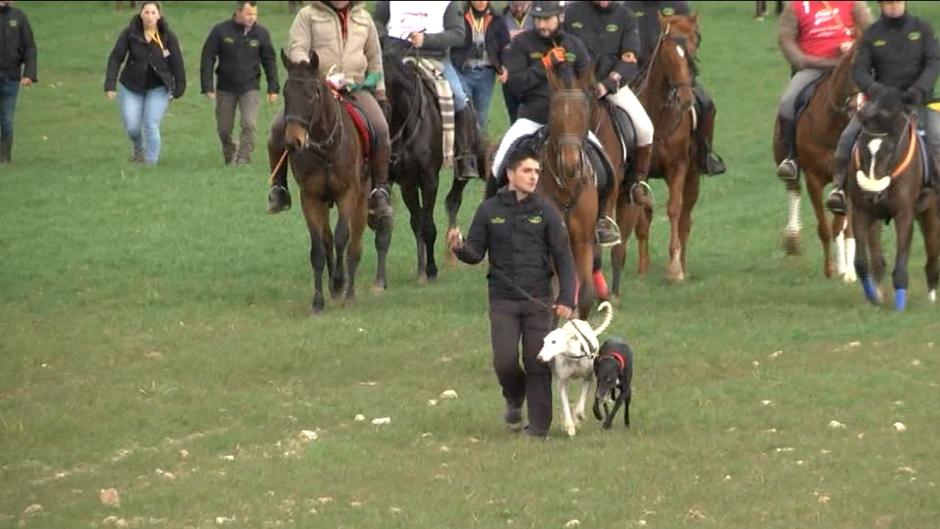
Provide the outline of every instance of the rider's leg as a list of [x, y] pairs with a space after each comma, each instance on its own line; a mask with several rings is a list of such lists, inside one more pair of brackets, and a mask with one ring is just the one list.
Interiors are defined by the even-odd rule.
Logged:
[[795, 158], [796, 125], [795, 121], [796, 107], [796, 100], [802, 90], [811, 83], [823, 75], [823, 71], [815, 69], [805, 69], [793, 74], [781, 99], [778, 111], [778, 119], [780, 123], [780, 141], [785, 156], [777, 168], [777, 175], [782, 178], [789, 179], [796, 178], [798, 170]]
[[390, 200], [388, 175], [391, 147], [389, 129], [384, 113], [372, 93], [363, 90], [355, 93], [355, 100], [366, 114], [368, 121], [371, 123], [374, 135], [372, 149], [369, 162], [371, 171], [372, 189], [369, 200], [369, 209], [374, 220], [387, 220], [392, 218], [393, 212]]
[[853, 117], [840, 136], [834, 157], [833, 176], [833, 183], [834, 187], [827, 198], [826, 207], [832, 212], [842, 214], [846, 213], [846, 204], [844, 190], [852, 148], [861, 130], [861, 124], [857, 116]]
[[443, 60], [443, 75], [450, 85], [453, 93], [455, 128], [455, 160], [457, 167], [457, 177], [463, 179], [470, 179], [479, 177], [474, 148], [479, 133], [475, 114], [468, 103], [468, 98], [458, 75], [449, 58]]
[[272, 124], [268, 144], [269, 159], [273, 174], [268, 197], [267, 212], [271, 214], [290, 209], [291, 201], [287, 182], [288, 164], [286, 157], [286, 148], [283, 143], [286, 125], [283, 112], [279, 112]]
[[712, 99], [701, 85], [696, 85], [693, 89], [693, 94], [699, 102], [702, 113], [698, 120], [698, 125], [696, 131], [697, 141], [703, 148], [699, 149], [701, 153], [699, 162], [709, 176], [716, 176], [722, 174], [727, 170], [721, 157], [712, 150], [715, 118], [717, 111]]
[[628, 87], [624, 86], [618, 91], [607, 96], [616, 106], [626, 111], [634, 125], [637, 145], [632, 174], [625, 180], [629, 188], [630, 195], [633, 202], [648, 207], [652, 207], [652, 200], [648, 192], [648, 187], [645, 183], [649, 172], [654, 130], [653, 125], [643, 106]]
[[543, 127], [544, 125], [525, 118], [518, 118], [505, 133], [495, 154], [492, 167], [493, 173], [492, 177], [494, 177], [499, 188], [506, 183], [506, 175], [504, 169], [504, 162], [509, 153], [510, 147], [521, 137], [533, 134]]
[[[596, 241], [603, 247], [609, 247], [620, 243], [620, 231], [618, 226], [612, 217], [615, 204], [610, 192], [613, 187], [614, 174], [609, 174], [603, 186], [598, 188], [598, 214], [596, 226]], [[588, 138], [596, 147], [603, 157], [604, 150], [600, 141], [592, 131], [588, 131]]]
[[936, 189], [940, 190], [940, 112], [928, 108], [926, 111], [926, 120], [925, 124], [926, 138], [926, 142], [929, 158], [933, 165], [933, 170], [931, 174], [931, 178], [930, 185]]

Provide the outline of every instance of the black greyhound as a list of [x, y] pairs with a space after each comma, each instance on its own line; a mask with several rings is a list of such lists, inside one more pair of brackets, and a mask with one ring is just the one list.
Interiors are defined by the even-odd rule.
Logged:
[[[623, 338], [613, 337], [604, 342], [594, 363], [594, 369], [597, 381], [597, 385], [593, 409], [593, 413], [598, 420], [603, 420], [603, 429], [610, 429], [614, 418], [622, 404], [624, 407], [624, 421], [625, 427], [630, 428], [630, 420], [629, 411], [632, 394], [633, 360], [633, 351]], [[600, 409], [603, 402], [604, 411], [603, 416]], [[610, 407], [610, 401], [614, 401], [613, 408]]]

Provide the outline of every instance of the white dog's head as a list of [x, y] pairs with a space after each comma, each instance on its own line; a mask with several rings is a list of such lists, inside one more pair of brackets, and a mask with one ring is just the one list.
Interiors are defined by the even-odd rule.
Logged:
[[597, 350], [597, 339], [595, 334], [588, 323], [583, 320], [570, 320], [561, 327], [554, 330], [547, 334], [543, 341], [543, 346], [537, 358], [543, 362], [549, 362], [559, 354], [564, 354], [575, 357], [591, 355], [592, 350], [585, 350], [593, 345], [593, 351]]

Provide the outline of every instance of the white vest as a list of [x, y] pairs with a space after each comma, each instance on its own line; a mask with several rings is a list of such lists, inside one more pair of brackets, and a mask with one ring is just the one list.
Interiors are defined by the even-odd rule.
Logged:
[[390, 37], [406, 39], [411, 32], [423, 32], [429, 34], [442, 33], [444, 29], [443, 20], [445, 12], [450, 2], [446, 1], [428, 1], [424, 2], [410, 1], [389, 1], [389, 20], [387, 26], [387, 32]]

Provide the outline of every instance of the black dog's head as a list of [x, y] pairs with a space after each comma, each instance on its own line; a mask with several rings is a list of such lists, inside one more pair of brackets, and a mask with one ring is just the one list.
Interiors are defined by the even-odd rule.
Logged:
[[604, 342], [594, 363], [594, 369], [597, 381], [596, 399], [601, 400], [612, 394], [610, 392], [619, 386], [622, 391], [628, 389], [632, 379], [633, 369], [633, 351], [623, 338], [613, 337]]

